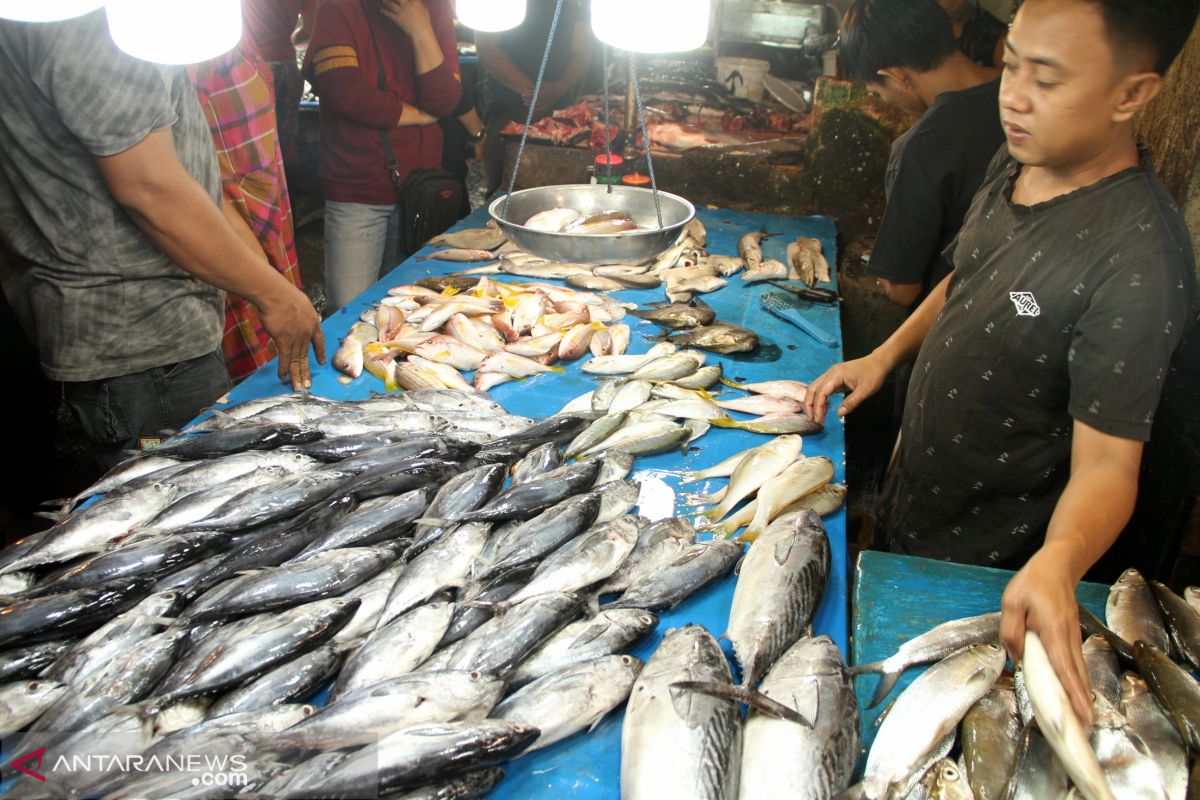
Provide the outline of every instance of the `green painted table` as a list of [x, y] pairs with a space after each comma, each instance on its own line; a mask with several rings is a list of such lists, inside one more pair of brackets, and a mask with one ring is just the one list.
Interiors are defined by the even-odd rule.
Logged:
[[[1009, 571], [871, 551], [860, 553], [854, 574], [852, 614], [851, 664], [869, 663], [894, 654], [902, 643], [944, 622], [999, 610], [1002, 593], [1014, 573]], [[875, 720], [896, 696], [925, 670], [922, 666], [907, 670], [884, 701], [872, 710], [865, 709], [880, 678], [876, 675], [863, 675], [856, 678], [855, 689], [862, 711], [861, 728], [864, 752], [868, 751], [876, 734]], [[1109, 590], [1107, 585], [1080, 583], [1077, 593], [1078, 601], [1102, 619]]]

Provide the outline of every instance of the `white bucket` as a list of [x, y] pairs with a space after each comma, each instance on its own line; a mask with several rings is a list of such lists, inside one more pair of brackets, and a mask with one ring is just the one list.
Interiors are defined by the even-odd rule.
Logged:
[[730, 89], [735, 96], [747, 98], [757, 101], [764, 97], [764, 78], [769, 72], [770, 65], [768, 61], [760, 59], [733, 57], [716, 58], [717, 80]]

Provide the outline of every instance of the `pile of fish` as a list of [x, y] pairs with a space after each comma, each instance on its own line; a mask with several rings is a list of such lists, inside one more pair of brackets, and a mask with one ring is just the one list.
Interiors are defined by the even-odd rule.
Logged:
[[[632, 313], [673, 331], [668, 340], [722, 354], [749, 352], [758, 348], [758, 336], [748, 328], [717, 320], [714, 310], [697, 297], [727, 287], [728, 279], [740, 272], [744, 284], [776, 279], [804, 281], [809, 287], [832, 279], [819, 239], [801, 236], [787, 246], [787, 264], [774, 259], [764, 259], [762, 243], [768, 234], [764, 231], [745, 233], [737, 242], [737, 255], [714, 255], [706, 250], [708, 235], [702, 223], [694, 219], [685, 226], [675, 244], [648, 263], [598, 265], [554, 262], [521, 251], [494, 228], [470, 229], [443, 235], [430, 243], [453, 246], [419, 258], [459, 261], [486, 261], [490, 263], [454, 274], [460, 280], [499, 273], [541, 280], [557, 279], [588, 293], [664, 287], [666, 301]], [[535, 215], [526, 224], [539, 230], [614, 234], [635, 224], [622, 212], [606, 212], [585, 216], [572, 209], [554, 208]], [[599, 304], [595, 297], [574, 298], [557, 296], [552, 301]]]
[[569, 233], [589, 235], [601, 235], [640, 230], [628, 211], [602, 211], [584, 214], [574, 209], [559, 207], [540, 212], [530, 217], [523, 226], [540, 232]]
[[[694, 496], [689, 500], [693, 505], [715, 504], [703, 514], [713, 523], [708, 530], [725, 539], [742, 527], [747, 528], [740, 538], [752, 542], [776, 519], [783, 515], [805, 509], [811, 509], [821, 516], [831, 513], [842, 506], [846, 495], [846, 486], [830, 483], [835, 472], [832, 462], [824, 456], [808, 458], [801, 456], [802, 436], [793, 434], [778, 437], [763, 445], [740, 452], [709, 468], [687, 474], [684, 483], [726, 476], [730, 478], [726, 487], [707, 495]], [[734, 512], [736, 505], [751, 497], [755, 498]]]
[[[383, 380], [388, 390], [430, 388], [486, 391], [496, 385], [546, 372], [563, 371], [554, 365], [559, 360], [575, 360], [589, 351], [597, 355], [623, 354], [630, 340], [630, 327], [616, 323], [626, 314], [626, 308], [607, 297], [550, 284], [512, 284], [483, 278], [475, 282], [468, 292], [437, 291], [416, 284], [392, 287], [387, 298], [353, 325], [334, 356], [333, 365], [351, 379], [358, 378], [364, 369]], [[462, 373], [475, 373], [469, 384]]]
[[882, 717], [861, 784], [851, 796], [871, 798], [974, 798], [981, 800], [1058, 798], [1183, 800], [1200, 790], [1197, 776], [1189, 777], [1189, 766], [1200, 753], [1200, 686], [1190, 672], [1200, 656], [1200, 590], [1188, 588], [1186, 601], [1159, 582], [1148, 582], [1131, 568], [1111, 587], [1104, 624], [1081, 606], [1084, 660], [1093, 693], [1092, 728], [1086, 731], [1074, 713], [1036, 633], [1027, 634], [1022, 663], [1013, 674], [1005, 672], [1005, 654], [999, 643], [1000, 612], [947, 622], [903, 644], [895, 654], [882, 661], [853, 667], [852, 674], [881, 673], [870, 707], [882, 701], [907, 667], [936, 662], [893, 701]]
[[[672, 517], [654, 523], [633, 514], [640, 486], [628, 478], [634, 455], [615, 444], [581, 450], [577, 439], [604, 417], [591, 411], [558, 415], [541, 422], [511, 415], [479, 393], [422, 389], [352, 403], [291, 394], [224, 408], [153, 451], [118, 467], [64, 505], [59, 524], [0, 553], [0, 736], [27, 729], [23, 749], [49, 745], [57, 756], [241, 754], [247, 759], [242, 790], [267, 796], [336, 797], [429, 786], [427, 796], [479, 796], [498, 780], [500, 763], [588, 728], [626, 700], [643, 666], [626, 651], [657, 627], [657, 616], [733, 570], [743, 545], [725, 540], [700, 541], [688, 520]], [[813, 656], [780, 657], [810, 623], [829, 569], [828, 544], [818, 518], [805, 513], [778, 518], [749, 553], [729, 629], [749, 677], [769, 673], [761, 691], [784, 705], [827, 667]], [[213, 796], [213, 787], [195, 787], [191, 773], [120, 774], [94, 771], [53, 775], [53, 785], [22, 778], [6, 796], [173, 797]], [[824, 694], [795, 710], [810, 721], [836, 709]], [[303, 703], [332, 682], [328, 704], [321, 708]], [[579, 460], [566, 463], [562, 444], [579, 451]], [[771, 603], [750, 602], [769, 590]]]
[[[809, 509], [780, 516], [750, 547], [741, 566], [725, 637], [732, 642], [743, 679], [735, 686], [727, 659], [711, 633], [695, 624], [668, 632], [634, 683], [623, 722], [621, 760], [621, 796], [627, 800], [671, 798], [832, 798], [848, 786], [858, 755], [858, 709], [843, 655], [829, 638], [806, 636], [824, 592], [830, 566], [829, 543], [819, 517]], [[721, 541], [731, 552], [741, 552], [736, 543]], [[748, 703], [750, 711], [743, 720], [739, 703]]]

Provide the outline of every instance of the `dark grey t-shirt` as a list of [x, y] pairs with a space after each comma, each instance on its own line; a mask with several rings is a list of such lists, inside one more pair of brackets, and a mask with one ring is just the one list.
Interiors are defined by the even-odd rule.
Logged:
[[1008, 563], [1027, 556], [1040, 545], [1053, 510], [1068, 477], [1074, 419], [1110, 435], [1147, 441], [1169, 361], [1189, 321], [1195, 289], [1194, 260], [1187, 231], [1176, 207], [1148, 165], [1127, 170], [1078, 191], [1032, 207], [1013, 205], [1008, 198], [1019, 166], [1004, 150], [997, 156], [948, 256], [954, 265], [947, 302], [925, 340], [913, 368], [903, 423], [899, 461], [885, 490], [883, 513], [890, 547], [901, 552], [979, 564]]
[[922, 283], [924, 295], [951, 271], [942, 253], [956, 235], [997, 149], [1005, 140], [999, 120], [998, 79], [965, 90], [941, 93], [916, 124], [894, 142], [886, 175], [887, 204], [866, 271], [870, 275], [903, 284]]
[[210, 133], [191, 84], [183, 68], [161, 67], [121, 54], [110, 37], [103, 10], [66, 22], [34, 24], [0, 20], [0, 235], [19, 258], [3, 276], [5, 293], [38, 347], [45, 374], [58, 381], [86, 381], [118, 376], [177, 362], [214, 351], [219, 346], [224, 324], [222, 292], [193, 278], [169, 260], [117, 205], [101, 176], [94, 157], [122, 153], [158, 129], [171, 128], [177, 153], [185, 169], [216, 199], [220, 197], [220, 180]]

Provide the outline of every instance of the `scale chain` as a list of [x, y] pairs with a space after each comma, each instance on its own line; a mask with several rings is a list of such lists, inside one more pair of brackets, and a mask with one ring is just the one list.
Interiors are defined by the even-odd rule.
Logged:
[[548, 63], [556, 31], [564, 4], [564, 0], [557, 0], [554, 14], [551, 23], [545, 48], [530, 102], [524, 129], [519, 146], [503, 208], [503, 216], [507, 221], [510, 198], [515, 186], [529, 131], [533, 121], [533, 116], [540, 93], [546, 68]]
[[628, 51], [628, 58], [629, 68], [635, 99], [647, 162], [647, 166], [654, 200], [659, 230], [664, 227], [661, 211], [661, 207], [651, 154], [650, 138], [647, 127], [644, 107], [640, 91], [637, 70], [636, 57], [633, 51]]

